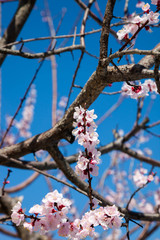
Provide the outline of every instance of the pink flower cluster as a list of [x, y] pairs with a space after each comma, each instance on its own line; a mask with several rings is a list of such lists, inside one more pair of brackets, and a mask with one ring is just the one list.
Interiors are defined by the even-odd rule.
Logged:
[[129, 96], [134, 99], [138, 99], [138, 98], [147, 96], [148, 94], [148, 92], [153, 92], [157, 93], [157, 87], [155, 82], [150, 79], [146, 80], [142, 85], [141, 83], [137, 86], [133, 86], [129, 85], [126, 83], [124, 83], [121, 90], [122, 90], [122, 94], [125, 95]]
[[58, 104], [59, 107], [56, 111], [56, 121], [59, 121], [63, 116], [65, 108], [67, 104], [68, 98], [64, 96], [62, 96]]
[[15, 121], [15, 126], [19, 131], [20, 136], [24, 138], [32, 137], [31, 136], [30, 127], [33, 117], [34, 111], [34, 107], [36, 100], [36, 92], [35, 85], [32, 85], [30, 91], [29, 95], [25, 103], [25, 105], [24, 109], [22, 113], [22, 119], [19, 121]]
[[113, 227], [117, 228], [121, 227], [122, 221], [122, 217], [121, 219], [120, 214], [116, 206], [114, 204], [113, 206], [101, 207], [98, 209], [92, 210], [86, 213], [85, 214], [80, 221], [80, 219], [73, 220], [75, 221], [71, 223], [67, 223], [68, 226], [68, 224], [70, 225], [69, 228], [67, 226], [67, 231], [61, 235], [61, 229], [58, 231], [60, 236], [64, 236], [69, 238], [70, 239], [78, 240], [86, 238], [88, 236], [92, 237], [92, 238], [96, 237], [95, 227], [100, 225], [104, 230], [106, 230]]
[[[88, 237], [86, 236], [94, 237], [96, 236], [95, 227], [101, 225], [104, 230], [114, 227], [118, 229], [121, 225], [122, 221], [122, 217], [120, 217], [120, 213], [115, 205], [111, 206], [101, 207], [92, 211], [86, 212], [82, 219], [76, 219], [72, 222], [67, 218], [66, 214], [67, 214], [71, 204], [71, 200], [62, 197], [64, 196], [56, 191], [48, 193], [42, 201], [42, 205], [35, 205], [29, 210], [30, 216], [25, 215], [21, 207], [21, 203], [19, 202], [13, 207], [11, 217], [13, 222], [18, 226], [23, 222], [23, 226], [30, 231], [40, 231], [41, 234], [45, 234], [49, 231], [58, 230], [59, 236], [67, 237], [69, 239], [79, 240]], [[24, 217], [30, 218], [30, 222], [25, 222], [24, 221]]]
[[[149, 25], [151, 24], [155, 24], [159, 22], [159, 13], [157, 12], [150, 11], [150, 6], [147, 2], [146, 4], [143, 2], [139, 1], [137, 5], [135, 6], [142, 8], [142, 9], [144, 13], [141, 17], [138, 15], [132, 14], [132, 15], [128, 17], [127, 22], [129, 22], [129, 24], [127, 23], [122, 29], [117, 32], [118, 39], [120, 40], [124, 39], [128, 39], [130, 33], [133, 34], [137, 31], [139, 27], [140, 27], [145, 23], [148, 21], [147, 25], [145, 25], [145, 29], [147, 30], [151, 30], [150, 29]], [[156, 0], [152, 0], [151, 4], [157, 5], [157, 9], [160, 5], [160, 1]]]
[[31, 209], [30, 207], [29, 213], [33, 215], [29, 216], [25, 215], [21, 207], [21, 203], [19, 202], [14, 206], [12, 210], [14, 212], [11, 214], [12, 222], [14, 222], [18, 227], [22, 221], [24, 221], [25, 216], [26, 218], [30, 218], [30, 222], [24, 222], [23, 226], [32, 232], [33, 231], [39, 231], [43, 234], [44, 234], [49, 231], [52, 231], [58, 229], [61, 225], [67, 221], [67, 217], [66, 214], [67, 214], [71, 204], [71, 202], [69, 199], [63, 198], [63, 195], [61, 194], [56, 190], [48, 193], [42, 201], [42, 205], [35, 204]]
[[148, 170], [141, 167], [140, 169], [136, 169], [134, 172], [133, 176], [133, 180], [135, 184], [137, 187], [141, 187], [148, 182], [149, 182], [153, 181], [154, 177], [154, 174], [151, 174], [147, 175], [148, 171]]
[[23, 220], [24, 222], [25, 217], [21, 206], [21, 202], [19, 200], [16, 205], [13, 207], [11, 216], [12, 222], [16, 224], [18, 227]]
[[99, 156], [102, 154], [98, 151], [97, 152], [96, 146], [99, 142], [98, 137], [98, 135], [96, 131], [97, 127], [94, 121], [97, 117], [97, 116], [98, 115], [94, 114], [94, 110], [86, 110], [80, 106], [81, 107], [75, 107], [75, 111], [73, 117], [73, 118], [77, 121], [72, 124], [75, 128], [72, 132], [73, 135], [78, 139], [78, 143], [84, 147], [86, 152], [82, 153], [81, 151], [79, 152], [78, 161], [76, 166], [76, 170], [75, 170], [78, 175], [80, 175], [81, 179], [88, 179], [88, 171], [94, 176], [98, 176], [98, 168], [97, 164], [101, 163], [100, 162]]

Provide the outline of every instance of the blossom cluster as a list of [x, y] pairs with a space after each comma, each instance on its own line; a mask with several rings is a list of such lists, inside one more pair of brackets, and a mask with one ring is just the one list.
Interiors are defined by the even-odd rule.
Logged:
[[[150, 11], [150, 6], [147, 2], [146, 5], [144, 2], [140, 1], [139, 1], [136, 6], [142, 8], [142, 9], [144, 13], [142, 16], [137, 15], [133, 14], [131, 15], [127, 18], [127, 22], [129, 22], [129, 24], [126, 24], [122, 29], [117, 32], [118, 39], [120, 40], [124, 39], [128, 39], [129, 38], [129, 34], [135, 34], [135, 33], [143, 24], [148, 23], [145, 25], [145, 29], [147, 30], [151, 30], [150, 29], [149, 25], [152, 24], [157, 24], [159, 21], [159, 13], [157, 12]], [[160, 1], [158, 0], [152, 0], [152, 2], [151, 3], [157, 6], [158, 9], [160, 5]]]
[[59, 107], [56, 111], [56, 121], [58, 121], [63, 117], [64, 111], [66, 107], [68, 99], [67, 97], [63, 96], [62, 96], [58, 104]]
[[68, 199], [62, 197], [64, 196], [61, 194], [56, 190], [52, 192], [50, 192], [42, 199], [42, 203], [41, 205], [37, 204], [30, 208], [29, 213], [33, 215], [29, 216], [26, 216], [21, 207], [21, 203], [19, 202], [13, 207], [11, 217], [13, 222], [18, 226], [19, 226], [22, 221], [24, 221], [24, 218], [26, 217], [30, 218], [30, 222], [24, 222], [23, 226], [32, 232], [33, 231], [38, 231], [38, 230], [43, 234], [49, 231], [50, 230], [55, 230], [63, 223], [67, 221], [66, 213], [67, 214], [68, 213], [71, 203], [72, 202]]
[[[82, 219], [75, 219], [74, 221], [70, 221], [67, 217], [67, 214], [70, 208], [71, 202], [69, 199], [65, 198], [56, 190], [48, 193], [42, 201], [42, 205], [35, 205], [29, 210], [30, 216], [27, 216], [22, 209], [20, 201], [13, 207], [11, 217], [13, 222], [18, 226], [22, 223], [24, 227], [31, 231], [40, 231], [41, 234], [45, 234], [49, 231], [58, 230], [59, 237], [60, 236], [66, 237], [70, 239], [78, 240], [86, 238], [87, 236], [94, 237], [96, 236], [95, 227], [101, 225], [104, 230], [108, 229], [113, 227], [118, 228], [120, 227], [122, 222], [122, 218], [116, 206], [115, 205], [111, 206], [101, 207], [92, 211], [86, 212]], [[24, 218], [29, 218], [31, 222], [24, 222]]]
[[133, 180], [136, 186], [139, 187], [143, 187], [143, 185], [144, 185], [148, 182], [149, 182], [153, 181], [154, 177], [154, 174], [153, 173], [148, 175], [147, 176], [148, 170], [146, 169], [141, 167], [140, 169], [136, 169], [134, 172], [133, 176]]
[[19, 131], [20, 136], [24, 138], [32, 137], [31, 136], [30, 127], [33, 117], [34, 111], [34, 107], [36, 100], [36, 92], [35, 85], [32, 85], [30, 91], [28, 98], [26, 99], [25, 106], [22, 113], [22, 119], [19, 121], [15, 121], [15, 126]]
[[157, 93], [157, 87], [155, 82], [150, 79], [146, 80], [143, 84], [141, 82], [140, 84], [135, 86], [129, 85], [126, 83], [124, 83], [121, 89], [122, 90], [122, 94], [128, 96], [129, 96], [134, 99], [136, 99], [147, 96], [149, 92], [153, 92]]
[[[36, 100], [36, 92], [35, 85], [32, 85], [30, 91], [29, 95], [26, 100], [24, 108], [22, 112], [22, 118], [18, 121], [19, 120], [14, 120], [14, 125], [18, 131], [18, 135], [14, 134], [16, 133], [9, 132], [6, 136], [4, 141], [5, 145], [11, 145], [15, 143], [17, 139], [17, 137], [21, 137], [26, 138], [31, 137], [31, 135], [30, 128], [33, 117], [34, 111], [34, 107]], [[11, 122], [12, 118], [12, 116], [6, 116], [6, 120], [7, 126], [9, 126]]]
[[96, 146], [99, 142], [98, 137], [98, 135], [96, 131], [97, 127], [94, 121], [97, 117], [97, 116], [98, 115], [94, 114], [94, 110], [86, 110], [80, 106], [81, 107], [75, 107], [75, 111], [73, 117], [73, 118], [77, 121], [72, 124], [75, 128], [72, 132], [72, 133], [78, 140], [78, 144], [82, 145], [85, 149], [85, 153], [79, 152], [78, 161], [76, 167], [76, 173], [80, 176], [82, 180], [87, 179], [88, 179], [88, 172], [94, 176], [98, 176], [98, 168], [97, 164], [101, 163], [99, 158], [101, 154], [98, 150], [97, 152]]

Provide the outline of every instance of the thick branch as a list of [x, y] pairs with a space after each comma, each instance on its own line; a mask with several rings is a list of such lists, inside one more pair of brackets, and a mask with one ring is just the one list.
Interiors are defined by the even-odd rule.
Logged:
[[[71, 143], [74, 139], [71, 133], [72, 127], [73, 118], [72, 118], [75, 107], [80, 105], [87, 108], [92, 104], [101, 93], [106, 86], [111, 82], [120, 81], [124, 81], [122, 75], [113, 67], [108, 67], [108, 73], [103, 67], [101, 70], [101, 76], [97, 76], [96, 72], [93, 73], [90, 78], [85, 85], [62, 119], [51, 129], [43, 133], [37, 135], [25, 141], [5, 148], [0, 150], [0, 154], [15, 158], [19, 158], [27, 154], [35, 152], [41, 149], [45, 149], [51, 143], [53, 144], [57, 142], [61, 139], [65, 139]], [[154, 71], [152, 70], [142, 69], [138, 67], [140, 66], [134, 65], [129, 66], [125, 65], [120, 68], [126, 78], [129, 76], [132, 80], [136, 80], [144, 78], [150, 78], [154, 77]]]
[[[79, 188], [83, 191], [87, 193], [89, 192], [89, 189], [88, 184], [83, 181], [78, 177], [74, 171], [70, 166], [65, 160], [63, 156], [57, 147], [52, 145], [53, 146], [48, 146], [47, 150], [54, 159], [57, 164], [58, 168], [62, 171], [67, 178], [67, 179], [73, 183]], [[160, 221], [160, 214], [147, 214], [139, 212], [129, 211], [124, 208], [119, 207], [119, 210], [127, 217], [133, 219], [149, 221]], [[92, 195], [100, 201], [100, 205], [104, 206], [108, 205], [112, 205], [114, 204], [107, 200], [97, 192], [94, 190], [92, 190]]]
[[[15, 41], [23, 27], [26, 21], [29, 16], [36, 1], [37, 0], [20, 0], [19, 3], [18, 8], [10, 23], [3, 36], [1, 40], [0, 41], [0, 47], [7, 44]], [[6, 56], [6, 54], [0, 54], [0, 66], [1, 66]]]
[[[18, 226], [14, 225], [17, 231], [19, 237], [24, 240], [32, 240], [30, 239], [39, 240], [46, 240], [49, 239], [45, 236], [41, 235], [37, 233], [31, 233], [26, 229], [22, 226]], [[0, 209], [2, 209], [4, 213], [8, 215], [9, 217], [11, 214], [11, 210], [16, 203], [14, 198], [11, 198], [7, 195], [0, 197]]]
[[[139, 61], [139, 64], [144, 66], [145, 68], [150, 69], [155, 63], [155, 59], [153, 55], [148, 55], [144, 57]], [[159, 43], [152, 49], [155, 51], [160, 52], [160, 43]]]
[[106, 58], [108, 54], [108, 41], [110, 30], [110, 23], [112, 19], [113, 15], [113, 11], [116, 0], [108, 0], [106, 8], [103, 22], [101, 35], [100, 42], [100, 59]]

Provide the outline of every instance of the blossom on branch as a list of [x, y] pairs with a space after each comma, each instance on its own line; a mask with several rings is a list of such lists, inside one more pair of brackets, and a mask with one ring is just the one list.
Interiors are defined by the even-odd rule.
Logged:
[[[111, 206], [101, 207], [98, 209], [92, 210], [84, 214], [81, 219], [75, 219], [74, 221], [70, 221], [67, 216], [70, 208], [71, 202], [69, 199], [63, 197], [63, 195], [56, 190], [52, 192], [49, 192], [42, 201], [42, 204], [40, 205], [37, 204], [30, 208], [29, 213], [33, 215], [28, 216], [24, 214], [21, 207], [21, 203], [19, 202], [14, 206], [12, 210], [13, 212], [11, 216], [13, 222], [18, 226], [19, 226], [22, 221], [24, 221], [24, 218], [29, 218], [31, 222], [23, 222], [23, 226], [31, 232], [38, 231], [42, 234], [44, 234], [50, 231], [58, 230], [59, 236], [67, 237], [69, 239], [80, 240], [85, 238], [88, 236], [92, 237], [96, 237], [98, 235], [95, 231], [95, 227], [100, 225], [105, 230], [109, 228], [117, 228], [121, 227], [122, 222], [122, 218], [120, 215], [120, 213], [115, 205]], [[93, 199], [93, 203], [96, 208], [97, 200]]]
[[146, 182], [150, 182], [153, 181], [154, 177], [154, 175], [152, 174], [147, 175], [148, 171], [148, 170], [141, 167], [140, 169], [136, 169], [134, 172], [133, 179], [134, 182], [137, 187], [144, 187], [142, 186], [148, 183]]
[[19, 226], [20, 225], [23, 220], [24, 222], [24, 215], [23, 211], [21, 207], [21, 203], [19, 200], [14, 207], [13, 207], [11, 216], [12, 222], [16, 224], [16, 226]]
[[[136, 13], [131, 14], [126, 20], [126, 25], [124, 25], [122, 29], [117, 32], [118, 39], [121, 40], [125, 39], [129, 39], [129, 36], [130, 32], [133, 36], [136, 32], [138, 35], [138, 31], [141, 27], [146, 29], [148, 32], [148, 29], [151, 33], [150, 26], [148, 25], [153, 24], [157, 24], [159, 21], [159, 13], [157, 12], [150, 11], [150, 6], [147, 2], [146, 4], [143, 2], [139, 1], [136, 5], [136, 7], [141, 8], [143, 8], [142, 9], [144, 13], [140, 18], [140, 16], [135, 14]], [[159, 1], [155, 0], [157, 1], [152, 1], [152, 4], [156, 4], [158, 8], [160, 5], [160, 1]]]
[[136, 99], [150, 95], [147, 93], [152, 92], [153, 94], [153, 92], [157, 93], [157, 87], [155, 82], [150, 79], [149, 79], [147, 80], [142, 84], [137, 85], [133, 86], [126, 83], [124, 83], [121, 89], [122, 91], [122, 95], [126, 95], [127, 97], [127, 95], [134, 99]]
[[73, 117], [73, 118], [77, 121], [72, 124], [75, 128], [72, 132], [72, 133], [78, 140], [78, 144], [82, 145], [85, 149], [85, 153], [79, 152], [78, 160], [76, 168], [76, 172], [83, 180], [87, 178], [88, 178], [88, 171], [94, 176], [98, 176], [98, 168], [97, 164], [101, 163], [99, 158], [101, 154], [98, 150], [97, 152], [96, 145], [100, 143], [99, 142], [98, 135], [96, 131], [97, 127], [94, 121], [97, 117], [97, 116], [98, 115], [94, 114], [94, 110], [86, 110], [80, 106], [81, 107], [75, 107], [75, 111]]

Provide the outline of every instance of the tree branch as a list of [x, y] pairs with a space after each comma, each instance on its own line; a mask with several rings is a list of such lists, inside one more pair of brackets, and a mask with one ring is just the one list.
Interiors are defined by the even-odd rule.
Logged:
[[[15, 41], [23, 27], [31, 12], [34, 5], [36, 1], [37, 0], [20, 0], [19, 3], [17, 10], [10, 23], [3, 36], [0, 41], [0, 47], [7, 44]], [[6, 56], [6, 53], [4, 52], [0, 52], [3, 54], [0, 54], [0, 66], [1, 66]]]

